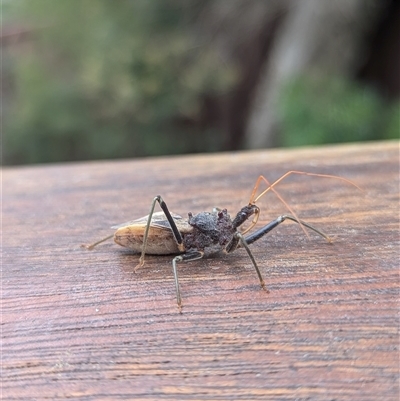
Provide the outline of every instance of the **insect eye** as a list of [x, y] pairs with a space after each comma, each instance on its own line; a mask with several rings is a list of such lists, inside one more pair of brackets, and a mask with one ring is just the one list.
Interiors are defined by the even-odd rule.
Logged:
[[218, 218], [221, 219], [226, 215], [227, 215], [227, 209], [224, 209], [218, 212]]

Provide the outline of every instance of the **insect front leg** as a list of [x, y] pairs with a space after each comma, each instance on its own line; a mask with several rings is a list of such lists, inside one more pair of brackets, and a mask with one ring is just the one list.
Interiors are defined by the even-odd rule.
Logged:
[[261, 238], [280, 224], [287, 219], [291, 220], [308, 228], [312, 230], [317, 233], [323, 237], [324, 237], [330, 244], [331, 240], [328, 236], [318, 229], [309, 224], [290, 215], [282, 215], [277, 218], [255, 232], [245, 238], [240, 232], [236, 232], [232, 240], [228, 244], [225, 249], [225, 252], [230, 253], [239, 247], [243, 247], [246, 251], [251, 260], [259, 278], [262, 288], [268, 291], [265, 286], [263, 278], [256, 262], [248, 245], [249, 245]]
[[255, 232], [249, 235], [245, 239], [248, 245], [253, 243], [261, 238], [276, 227], [287, 219], [293, 221], [306, 227], [320, 235], [326, 239], [330, 243], [332, 242], [331, 238], [324, 233], [318, 229], [309, 224], [290, 215], [282, 215], [277, 218]]
[[176, 256], [172, 261], [174, 278], [175, 282], [176, 290], [177, 306], [178, 304], [179, 311], [181, 311], [182, 305], [178, 278], [177, 269], [177, 265], [176, 265], [178, 262], [191, 261], [203, 258], [204, 254], [204, 252], [197, 251], [193, 251], [191, 252], [185, 253], [181, 255]]
[[144, 266], [144, 260], [148, 239], [149, 231], [151, 224], [152, 218], [154, 211], [156, 202], [158, 202], [168, 221], [171, 227], [172, 232], [175, 240], [178, 246], [178, 248], [182, 253], [185, 250], [182, 236], [177, 227], [166, 204], [160, 195], [157, 195], [153, 200], [150, 210], [143, 240], [142, 252], [140, 257], [139, 262], [135, 269]]

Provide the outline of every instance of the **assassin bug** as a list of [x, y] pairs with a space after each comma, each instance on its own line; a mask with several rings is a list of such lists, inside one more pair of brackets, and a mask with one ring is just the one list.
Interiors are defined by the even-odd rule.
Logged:
[[[141, 254], [139, 263], [134, 269], [144, 266], [145, 254], [154, 255], [164, 255], [173, 254], [177, 255], [172, 260], [172, 264], [175, 283], [177, 304], [181, 312], [182, 302], [178, 278], [177, 263], [195, 260], [222, 252], [230, 253], [241, 247], [245, 249], [257, 274], [262, 288], [267, 291], [263, 277], [249, 247], [253, 243], [261, 238], [287, 219], [299, 224], [305, 232], [306, 227], [323, 237], [330, 243], [331, 239], [318, 229], [298, 218], [274, 187], [285, 178], [292, 174], [297, 174], [339, 179], [351, 184], [360, 189], [357, 185], [346, 179], [337, 176], [296, 171], [288, 171], [271, 185], [264, 176], [260, 175], [255, 184], [248, 204], [241, 208], [232, 220], [226, 209], [215, 208], [210, 212], [201, 212], [195, 215], [189, 212], [186, 219], [178, 215], [171, 213], [162, 197], [158, 195], [153, 199], [149, 214], [139, 219], [115, 226], [116, 232], [112, 235], [85, 247], [91, 250], [97, 245], [111, 238], [118, 244]], [[249, 235], [245, 236], [255, 225], [259, 219], [260, 209], [255, 203], [269, 191], [273, 191], [278, 198], [282, 201], [291, 213], [282, 215]], [[263, 181], [269, 186], [257, 196], [259, 187]], [[241, 231], [237, 230], [252, 217], [249, 227]], [[157, 203], [158, 203], [163, 212], [153, 212]]]

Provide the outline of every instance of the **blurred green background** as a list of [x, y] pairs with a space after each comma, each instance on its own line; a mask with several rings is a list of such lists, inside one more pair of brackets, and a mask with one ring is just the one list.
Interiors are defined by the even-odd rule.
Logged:
[[2, 88], [3, 164], [20, 164], [205, 152], [399, 138], [400, 9], [398, 1], [314, 0], [293, 1], [251, 0], [46, 0], [2, 0]]

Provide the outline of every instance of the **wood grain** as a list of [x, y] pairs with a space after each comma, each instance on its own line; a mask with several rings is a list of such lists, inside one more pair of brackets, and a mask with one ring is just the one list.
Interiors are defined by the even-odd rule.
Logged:
[[[399, 333], [398, 326], [399, 262], [399, 142], [384, 142], [286, 150], [276, 150], [121, 161], [94, 162], [7, 168], [3, 169], [2, 372], [2, 400], [354, 400], [399, 400]], [[257, 176], [262, 174], [272, 180], [292, 169], [347, 177], [363, 188], [364, 193], [338, 180], [299, 176], [288, 177], [277, 189], [301, 218], [322, 229], [334, 238], [334, 245], [329, 245], [313, 233], [307, 238], [297, 224], [287, 222], [251, 246], [271, 293], [261, 291], [254, 269], [243, 249], [224, 257], [197, 261], [180, 266], [179, 270], [184, 309], [181, 315], [177, 311], [170, 257], [147, 257], [145, 268], [133, 273], [139, 257], [110, 242], [88, 251], [79, 247], [112, 233], [109, 226], [147, 215], [153, 196], [161, 194], [173, 212], [184, 215], [210, 209], [215, 206], [226, 208], [233, 214], [246, 204]], [[272, 193], [260, 200], [261, 215], [258, 227], [287, 211]]]

